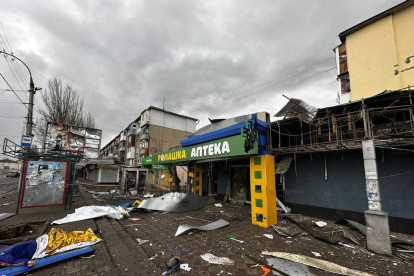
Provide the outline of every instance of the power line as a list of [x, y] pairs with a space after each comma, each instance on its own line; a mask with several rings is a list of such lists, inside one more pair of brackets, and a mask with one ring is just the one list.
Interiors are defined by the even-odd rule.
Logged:
[[[20, 78], [23, 84], [27, 90], [29, 90], [27, 85], [26, 84], [24, 80], [24, 76], [20, 68], [18, 63], [14, 62], [12, 62], [16, 60], [12, 58], [11, 60], [12, 65], [14, 65], [16, 70], [17, 67], [16, 73]], [[9, 47], [10, 53], [13, 54], [13, 52], [10, 44], [8, 38], [1, 21], [0, 20], [0, 25], [2, 29], [7, 42], [6, 48], [7, 50], [7, 44]], [[27, 100], [29, 99], [28, 96], [29, 95], [25, 95]], [[19, 82], [19, 85], [21, 88], [20, 84]]]
[[91, 92], [96, 94], [102, 97], [111, 102], [116, 104], [125, 109], [126, 109], [131, 112], [135, 112], [134, 111], [130, 109], [125, 107], [125, 105], [123, 105], [111, 99], [110, 99], [102, 94], [77, 81], [59, 72], [40, 62], [33, 58], [26, 55], [20, 51], [16, 50], [18, 52], [22, 55], [36, 63], [41, 66], [55, 73], [61, 77], [74, 83], [90, 91]]
[[[223, 102], [219, 103], [215, 103], [202, 107], [200, 107], [189, 112], [187, 113], [191, 113], [214, 105], [215, 106], [221, 105], [231, 101], [226, 101], [234, 97], [245, 93], [253, 90], [257, 88], [288, 76], [296, 72], [293, 72], [288, 74], [272, 80], [270, 81], [255, 87], [246, 90], [227, 98], [223, 99]], [[255, 94], [273, 86], [274, 86], [294, 77], [303, 73], [307, 72], [306, 68], [307, 69], [311, 68], [324, 63], [330, 60], [335, 58], [333, 57], [326, 59], [313, 64], [300, 70], [295, 71], [297, 72], [300, 71], [299, 73], [294, 75], [279, 82], [270, 85], [265, 87], [264, 88], [241, 97], [236, 99], [239, 99]]]
[[[24, 103], [17, 94], [15, 91], [14, 93], [14, 91], [7, 81], [4, 76], [0, 73], [0, 74], [6, 83], [16, 96], [20, 101], [23, 105]], [[25, 105], [24, 105], [26, 109], [27, 109], [29, 110], [27, 106]]]
[[[189, 101], [195, 100], [199, 100], [204, 98], [209, 97], [215, 94], [221, 94], [223, 93], [232, 91], [244, 86], [245, 85], [256, 80], [260, 79], [265, 78], [272, 75], [274, 73], [279, 72], [283, 70], [285, 70], [294, 66], [294, 64], [292, 65], [283, 67], [270, 71], [266, 73], [253, 78], [247, 81], [228, 88], [222, 91], [219, 91], [215, 93], [209, 94], [205, 96], [192, 99], [189, 99]], [[311, 59], [325, 52], [326, 51], [325, 48], [330, 47], [333, 43], [330, 44], [316, 51], [312, 52], [312, 56], [307, 58], [301, 58], [297, 60], [290, 62], [285, 65], [288, 65], [294, 63], [296, 63], [310, 59]], [[317, 54], [315, 56], [315, 53], [319, 53]], [[320, 52], [321, 50], [325, 51]]]
[[0, 118], [28, 118], [26, 117], [18, 117], [10, 116], [12, 117], [6, 116], [0, 116]]

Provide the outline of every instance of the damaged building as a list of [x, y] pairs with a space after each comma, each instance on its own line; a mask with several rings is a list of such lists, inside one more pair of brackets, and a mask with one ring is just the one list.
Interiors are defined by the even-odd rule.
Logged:
[[414, 155], [413, 139], [414, 129], [412, 92], [409, 88], [393, 91], [386, 91], [370, 98], [330, 107], [317, 109], [293, 98], [275, 116], [284, 118], [271, 123], [272, 141], [272, 151], [275, 155], [277, 192], [279, 198], [297, 213], [335, 220], [346, 217], [364, 223], [364, 211], [368, 209], [362, 142], [367, 139], [373, 139], [376, 151], [376, 161], [378, 169], [378, 180], [380, 188], [382, 209], [388, 213], [391, 230], [398, 232], [414, 233], [410, 225], [414, 219], [412, 197], [414, 193], [413, 177], [414, 169], [412, 162]]

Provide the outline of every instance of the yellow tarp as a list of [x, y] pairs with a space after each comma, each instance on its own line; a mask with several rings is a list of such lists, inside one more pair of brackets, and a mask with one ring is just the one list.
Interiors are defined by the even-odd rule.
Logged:
[[85, 231], [78, 231], [66, 232], [61, 229], [57, 228], [52, 228], [48, 235], [48, 245], [46, 249], [47, 256], [48, 255], [52, 254], [55, 250], [74, 244], [82, 242], [92, 241], [98, 241], [100, 240], [93, 232], [90, 228]]

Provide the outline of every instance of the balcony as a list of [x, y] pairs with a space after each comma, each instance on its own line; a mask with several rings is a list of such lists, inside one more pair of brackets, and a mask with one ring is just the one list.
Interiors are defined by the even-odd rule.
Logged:
[[135, 151], [130, 151], [132, 152], [128, 152], [127, 155], [127, 159], [133, 159], [135, 155]]
[[120, 147], [119, 151], [121, 152], [125, 152], [125, 146], [121, 146], [123, 147]]
[[142, 154], [148, 155], [149, 153], [149, 149], [147, 148], [140, 148], [139, 152], [142, 156]]
[[120, 136], [120, 141], [126, 141], [126, 135], [122, 134]]

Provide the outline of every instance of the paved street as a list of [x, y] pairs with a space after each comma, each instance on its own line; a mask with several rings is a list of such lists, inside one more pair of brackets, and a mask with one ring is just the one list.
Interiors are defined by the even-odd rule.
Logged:
[[5, 174], [1, 174], [0, 177], [0, 195], [1, 195], [17, 190], [19, 178], [10, 178]]

